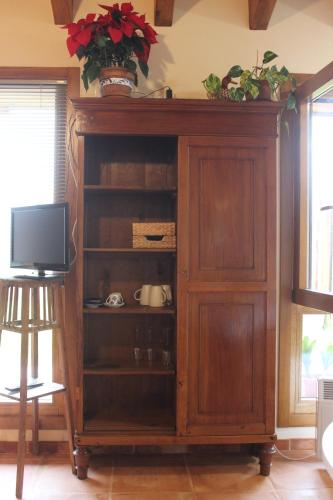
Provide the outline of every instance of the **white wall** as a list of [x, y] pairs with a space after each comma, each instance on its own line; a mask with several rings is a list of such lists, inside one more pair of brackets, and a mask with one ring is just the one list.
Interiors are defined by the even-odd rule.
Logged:
[[[269, 27], [268, 31], [250, 31], [248, 27], [248, 0], [176, 0], [173, 27], [157, 28], [160, 43], [152, 47], [151, 56], [149, 61], [150, 75], [147, 83], [141, 81], [139, 90], [154, 89], [166, 84], [172, 87], [177, 97], [206, 97], [201, 82], [211, 71], [223, 76], [234, 63], [249, 66], [255, 64], [257, 48], [261, 54], [268, 49], [275, 51], [280, 57], [278, 61], [294, 72], [307, 73], [316, 72], [333, 59], [333, 0], [278, 0]], [[13, 0], [9, 3], [2, 0], [0, 4], [1, 29], [0, 34], [0, 66], [78, 66], [76, 57], [70, 58], [65, 44], [66, 32], [53, 24], [53, 19], [50, 0]], [[101, 12], [96, 0], [74, 0], [77, 20], [90, 12]], [[146, 13], [148, 21], [153, 22], [154, 0], [133, 0], [134, 7], [141, 13]], [[107, 5], [114, 2], [106, 0]]]

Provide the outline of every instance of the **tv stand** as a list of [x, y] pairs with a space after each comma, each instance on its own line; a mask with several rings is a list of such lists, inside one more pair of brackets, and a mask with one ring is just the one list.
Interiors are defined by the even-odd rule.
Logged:
[[[63, 302], [64, 288], [63, 283], [56, 280], [43, 282], [44, 278], [40, 278], [40, 281], [10, 279], [0, 279], [0, 335], [2, 330], [21, 335], [20, 372], [20, 380], [18, 386], [0, 388], [0, 395], [19, 403], [19, 435], [17, 453], [16, 498], [22, 498], [24, 468], [26, 445], [25, 440], [28, 404], [31, 400], [32, 414], [32, 448], [34, 455], [39, 453], [39, 430], [40, 426], [39, 407], [39, 398], [49, 395], [64, 392], [64, 409], [69, 449], [69, 456], [73, 473], [76, 473], [73, 455], [73, 438], [74, 430], [71, 400], [68, 386], [69, 374], [64, 327], [64, 317]], [[58, 340], [59, 357], [63, 379], [63, 383], [45, 382], [38, 386], [38, 339], [39, 333], [47, 330], [53, 330]], [[30, 348], [31, 366], [29, 370], [34, 383], [34, 387], [28, 377], [28, 352]]]
[[43, 274], [33, 275], [15, 275], [14, 278], [17, 279], [37, 280], [51, 280], [49, 279], [55, 280], [60, 279], [58, 280], [63, 280], [64, 278], [64, 274], [51, 275], [53, 274], [47, 275], [44, 271]]

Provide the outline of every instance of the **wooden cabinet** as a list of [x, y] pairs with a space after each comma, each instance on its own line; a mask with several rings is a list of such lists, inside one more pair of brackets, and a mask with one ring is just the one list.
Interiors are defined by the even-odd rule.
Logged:
[[[77, 177], [69, 183], [68, 197], [71, 202], [73, 224], [77, 221], [77, 258], [66, 287], [77, 292], [67, 294], [68, 335], [77, 340], [78, 352], [72, 359], [77, 364], [76, 457], [80, 477], [85, 477], [87, 465], [86, 447], [104, 444], [221, 444], [244, 443], [260, 445], [261, 473], [268, 474], [274, 438], [275, 356], [276, 163], [275, 154], [279, 105], [275, 103], [248, 103], [242, 104], [189, 100], [131, 99], [82, 99], [74, 101], [79, 155]], [[177, 249], [134, 249], [132, 243], [132, 222], [152, 222], [177, 222]], [[172, 285], [174, 302], [168, 307], [157, 308], [139, 306], [132, 294], [145, 283]], [[112, 291], [122, 292], [126, 302], [126, 307], [91, 309], [82, 306], [86, 297], [105, 297]], [[165, 367], [161, 355], [166, 343], [171, 355], [171, 362]], [[138, 364], [133, 354], [138, 342], [144, 355]], [[153, 349], [153, 362], [144, 361], [148, 349]]]

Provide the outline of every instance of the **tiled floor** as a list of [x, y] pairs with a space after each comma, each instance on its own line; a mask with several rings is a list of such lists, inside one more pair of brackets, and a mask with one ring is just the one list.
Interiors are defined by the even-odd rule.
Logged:
[[[275, 456], [270, 477], [263, 477], [258, 474], [258, 464], [255, 458], [235, 455], [224, 456], [172, 455], [161, 456], [129, 456], [95, 457], [89, 470], [89, 479], [81, 481], [71, 474], [70, 468], [62, 458], [50, 458], [44, 457], [26, 466], [23, 499], [46, 500], [188, 500], [316, 500], [333, 500], [333, 484], [322, 463], [312, 457], [302, 461], [289, 461], [277, 455]], [[0, 500], [14, 500], [16, 467], [13, 460], [2, 457], [0, 465]], [[310, 452], [284, 452], [295, 458], [299, 458]]]

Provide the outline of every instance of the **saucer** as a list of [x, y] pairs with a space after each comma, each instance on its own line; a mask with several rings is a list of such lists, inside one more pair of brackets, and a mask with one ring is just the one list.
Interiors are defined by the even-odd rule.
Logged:
[[124, 301], [123, 303], [119, 304], [112, 304], [104, 303], [103, 305], [107, 307], [114, 308], [118, 308], [122, 307], [126, 305]]
[[97, 308], [103, 306], [103, 300], [104, 299], [91, 297], [90, 299], [89, 297], [84, 300], [84, 306], [88, 308]]

